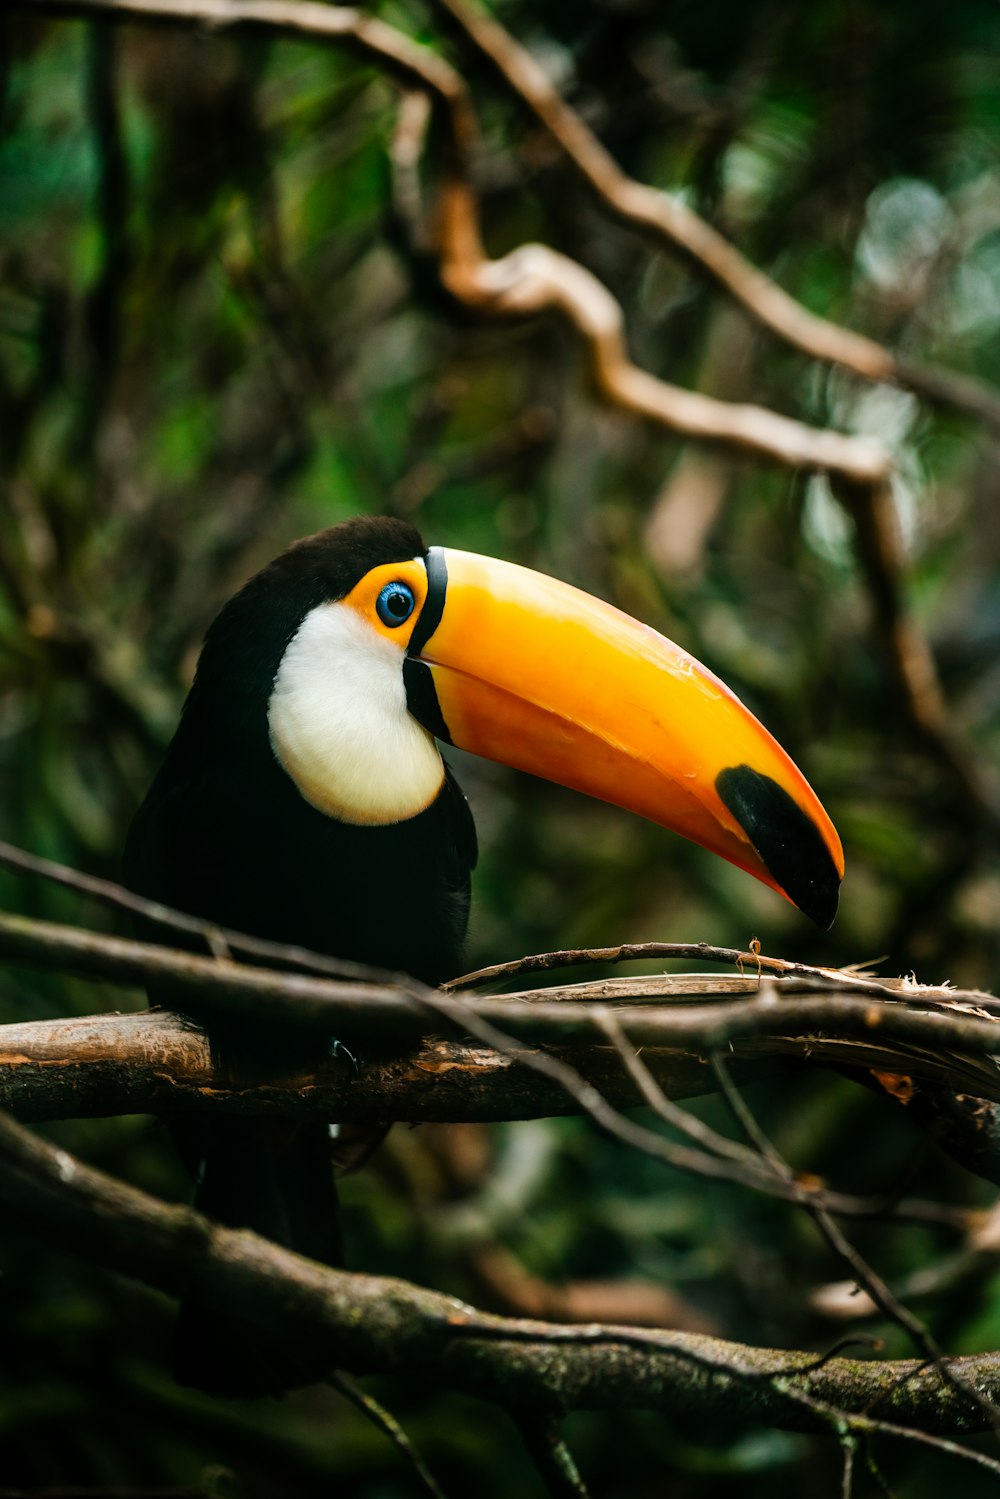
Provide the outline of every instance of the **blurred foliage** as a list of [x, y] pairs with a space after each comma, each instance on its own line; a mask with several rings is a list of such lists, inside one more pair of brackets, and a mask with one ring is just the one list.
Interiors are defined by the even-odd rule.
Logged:
[[[911, 736], [875, 637], [849, 526], [823, 481], [691, 448], [593, 405], [569, 334], [550, 321], [491, 327], [453, 316], [424, 290], [393, 244], [385, 156], [396, 100], [385, 81], [335, 48], [7, 15], [0, 146], [0, 767], [5, 838], [112, 877], [124, 832], [175, 722], [205, 626], [234, 587], [294, 537], [365, 510], [411, 516], [429, 541], [500, 554], [581, 583], [680, 639], [748, 700], [807, 771], [843, 832], [849, 870], [838, 924], [824, 937], [746, 876], [650, 826], [497, 767], [458, 757], [482, 836], [469, 966], [553, 946], [656, 938], [716, 941], [837, 964], [885, 956], [886, 970], [995, 988], [1000, 950], [1000, 867], [995, 840], [973, 822], [946, 776]], [[682, 194], [807, 305], [905, 351], [990, 380], [1000, 352], [1000, 15], [980, 0], [835, 3], [607, 0], [581, 8], [506, 0], [497, 13], [541, 58], [629, 172]], [[753, 327], [695, 274], [605, 218], [540, 131], [418, 5], [392, 4], [383, 15], [460, 62], [484, 123], [483, 216], [491, 252], [537, 237], [581, 259], [623, 300], [634, 357], [665, 378], [886, 440], [899, 462], [895, 489], [915, 606], [934, 643], [956, 729], [988, 776], [1000, 758], [1000, 455], [993, 435], [947, 411], [808, 363]], [[779, 1204], [665, 1172], [567, 1120], [472, 1133], [474, 1168], [458, 1170], [465, 1131], [400, 1131], [344, 1192], [351, 1261], [486, 1299], [470, 1267], [476, 1245], [500, 1243], [531, 1273], [552, 1281], [639, 1276], [670, 1285], [724, 1335], [786, 1346], [830, 1347], [844, 1332], [809, 1310], [809, 1290], [844, 1274], [807, 1223]], [[168, 1376], [171, 1308], [141, 1289], [19, 1241], [10, 1224], [2, 1245], [0, 1431], [4, 1483], [191, 1484], [244, 1496], [344, 1494], [389, 1499], [417, 1492], [394, 1450], [331, 1390], [261, 1407], [218, 1404], [175, 1389]], [[610, 1496], [841, 1493], [834, 1441], [641, 1415], [573, 1417], [567, 1434], [595, 1493]], [[797, 1165], [859, 1191], [889, 1191], [905, 1175], [946, 1202], [989, 1203], [989, 1189], [937, 1157], [900, 1111], [842, 1079], [792, 1074], [749, 1095], [764, 1125]], [[505, 1417], [460, 1398], [386, 1381], [377, 1392], [402, 1420], [450, 1494], [533, 1495], [540, 1488]], [[158, 1125], [128, 1118], [52, 1127], [71, 1148], [153, 1191], [184, 1197], [189, 1189]], [[1000, 1346], [1000, 1297], [982, 1265], [914, 1305], [952, 1351]], [[0, 993], [5, 1020], [143, 1004], [143, 997], [55, 976], [7, 972]], [[955, 1231], [865, 1224], [852, 1235], [894, 1285], [956, 1252]], [[986, 1493], [986, 1478], [939, 1458], [879, 1444], [881, 1478], [898, 1494]], [[57, 891], [0, 875], [0, 900], [22, 911], [97, 924], [111, 920]], [[894, 1329], [866, 1324], [895, 1353], [912, 1352]], [[855, 1493], [884, 1491], [860, 1459]], [[698, 1108], [725, 1127], [719, 1101]]]

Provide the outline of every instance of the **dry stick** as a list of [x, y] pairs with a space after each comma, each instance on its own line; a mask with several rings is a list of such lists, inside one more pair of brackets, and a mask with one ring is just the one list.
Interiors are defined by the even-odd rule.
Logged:
[[852, 1499], [854, 1462], [858, 1441], [857, 1437], [852, 1431], [841, 1436], [840, 1443], [843, 1461], [841, 1484], [841, 1499]]
[[581, 339], [596, 392], [613, 408], [685, 437], [727, 445], [748, 454], [787, 466], [831, 472], [862, 486], [882, 482], [889, 473], [889, 456], [879, 442], [812, 427], [761, 407], [727, 402], [668, 383], [639, 368], [627, 356], [622, 308], [603, 284], [579, 263], [543, 244], [525, 243], [499, 260], [489, 260], [483, 251], [475, 202], [466, 178], [453, 175], [442, 182], [439, 193], [440, 275], [443, 287], [462, 304], [482, 316], [518, 319], [553, 311], [566, 320]]
[[536, 1413], [511, 1410], [511, 1414], [522, 1440], [552, 1499], [590, 1499], [589, 1491], [581, 1476], [570, 1451], [555, 1422], [548, 1416], [539, 1417]]
[[[912, 1441], [985, 1468], [1000, 1477], [1000, 1461], [918, 1427], [903, 1426], [863, 1414], [847, 1413], [834, 1404], [816, 1399], [803, 1390], [788, 1388], [787, 1379], [777, 1376], [783, 1389], [795, 1403], [827, 1420], [828, 1427], [840, 1438], [845, 1431], [862, 1435], [885, 1435]], [[922, 1374], [927, 1368], [927, 1364], [919, 1364], [916, 1369]], [[964, 1361], [952, 1360], [952, 1369], [957, 1364]]]
[[[859, 439], [802, 427], [763, 409], [716, 402], [705, 396], [673, 387], [637, 368], [627, 357], [622, 309], [605, 287], [580, 265], [542, 245], [524, 244], [501, 260], [488, 261], [483, 250], [477, 209], [467, 174], [456, 167], [441, 184], [437, 247], [442, 285], [465, 306], [485, 315], [514, 317], [554, 310], [567, 319], [584, 341], [596, 390], [614, 407], [695, 439], [726, 441], [761, 456], [809, 468], [827, 469], [839, 495], [855, 517], [860, 557], [891, 663], [913, 723], [953, 779], [971, 815], [1000, 836], [1000, 811], [946, 725], [943, 700], [930, 647], [906, 601], [901, 584], [902, 558], [894, 544], [896, 525], [892, 503], [888, 454], [876, 446], [862, 453]], [[392, 153], [397, 203], [403, 223], [421, 216], [417, 170], [426, 112], [404, 106]], [[427, 254], [427, 236], [410, 225], [410, 235]], [[995, 404], [1000, 422], [1000, 398], [991, 397]], [[846, 331], [823, 325], [832, 334]]]
[[[773, 958], [758, 953], [703, 943], [643, 942], [618, 944], [610, 947], [565, 949], [526, 956], [473, 971], [442, 984], [441, 991], [470, 990], [529, 973], [587, 964], [611, 964], [643, 960], [691, 960], [723, 963], [739, 967], [743, 971], [745, 966], [772, 973], [798, 977], [835, 978], [838, 983], [849, 982], [860, 990], [883, 993], [893, 983], [855, 970], [838, 970]], [[0, 863], [3, 848], [0, 843]]]
[[597, 1016], [599, 1026], [615, 1048], [628, 1074], [639, 1089], [644, 1100], [667, 1124], [678, 1130], [703, 1148], [720, 1157], [743, 1162], [757, 1161], [762, 1154], [725, 1137], [671, 1100], [667, 1098], [645, 1061], [630, 1043], [625, 1031], [614, 1014], [609, 1011], [604, 1011]]
[[628, 177], [577, 112], [561, 96], [531, 54], [494, 19], [465, 0], [437, 0], [471, 42], [489, 60], [521, 102], [528, 107], [597, 196], [598, 200], [620, 221], [653, 236], [668, 248], [682, 252], [721, 286], [756, 321], [808, 356], [845, 367], [867, 380], [896, 382], [935, 402], [947, 404], [1000, 426], [1000, 395], [976, 379], [899, 357], [876, 341], [809, 312], [678, 197]]
[[[73, 1253], [174, 1295], [197, 1282], [225, 1311], [270, 1334], [330, 1349], [331, 1362], [358, 1372], [409, 1374], [505, 1404], [514, 1399], [557, 1417], [568, 1409], [644, 1407], [676, 1413], [701, 1412], [820, 1432], [844, 1422], [862, 1432], [886, 1432], [980, 1459], [927, 1433], [982, 1429], [981, 1411], [915, 1360], [882, 1363], [751, 1348], [699, 1334], [660, 1332], [602, 1326], [574, 1328], [480, 1313], [454, 1299], [398, 1280], [329, 1270], [248, 1233], [215, 1226], [189, 1208], [168, 1205], [94, 1170], [0, 1114], [0, 1205], [21, 1230], [67, 1246]], [[985, 1391], [1000, 1390], [1000, 1353], [956, 1360], [958, 1370]], [[875, 1420], [863, 1412], [888, 1384], [893, 1413], [923, 1423], [925, 1432]]]
[[[498, 261], [488, 260], [483, 250], [477, 208], [466, 170], [454, 170], [442, 183], [437, 223], [441, 282], [465, 306], [487, 316], [522, 317], [552, 310], [566, 318], [584, 342], [596, 390], [610, 405], [684, 436], [727, 444], [783, 464], [836, 472], [858, 484], [879, 483], [889, 472], [889, 457], [879, 443], [826, 430], [822, 432], [759, 407], [726, 402], [663, 382], [632, 364], [626, 351], [622, 308], [599, 280], [577, 262], [541, 244], [525, 244]], [[393, 165], [402, 181], [395, 200], [421, 253], [430, 248], [426, 234], [412, 225], [421, 215], [415, 176], [423, 124], [418, 111], [404, 110], [393, 153]]]

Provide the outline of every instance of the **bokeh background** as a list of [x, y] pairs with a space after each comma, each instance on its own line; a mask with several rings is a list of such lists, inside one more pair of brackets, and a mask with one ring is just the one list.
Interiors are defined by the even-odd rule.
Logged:
[[[0, 834], [35, 851], [114, 878], [125, 830], [172, 731], [207, 623], [230, 592], [293, 538], [363, 511], [408, 516], [431, 542], [490, 552], [557, 574], [638, 614], [704, 659], [748, 701], [809, 774], [842, 832], [849, 866], [838, 923], [823, 936], [763, 887], [660, 830], [501, 768], [458, 756], [481, 836], [468, 967], [550, 947], [649, 939], [717, 942], [826, 963], [883, 960], [882, 971], [993, 988], [1000, 980], [998, 832], [912, 730], [879, 640], [851, 526], [825, 480], [681, 442], [594, 402], [573, 336], [553, 318], [492, 325], [456, 313], [406, 260], [390, 215], [386, 153], [398, 103], [391, 84], [343, 51], [299, 42], [37, 17], [22, 11], [4, 17], [0, 153]], [[1000, 352], [1000, 11], [981, 0], [818, 0], [815, 4], [608, 0], [579, 7], [504, 2], [495, 12], [536, 54], [628, 172], [681, 194], [808, 307], [941, 366], [994, 381]], [[669, 1287], [680, 1322], [779, 1347], [830, 1347], [846, 1330], [817, 1313], [810, 1293], [843, 1273], [805, 1220], [743, 1190], [676, 1176], [568, 1119], [496, 1128], [398, 1129], [367, 1170], [343, 1183], [351, 1260], [509, 1309], [536, 1290], [635, 1281], [639, 1300]], [[489, 252], [536, 238], [580, 259], [622, 300], [633, 357], [665, 379], [883, 440], [895, 456], [894, 501], [905, 542], [907, 594], [937, 658], [953, 728], [993, 795], [1000, 748], [1000, 456], [995, 433], [967, 416], [809, 362], [757, 328], [693, 270], [612, 223], [485, 67], [416, 2], [381, 6], [378, 14], [451, 57], [471, 83], [485, 136], [479, 183]], [[9, 1223], [0, 1242], [0, 1485], [174, 1485], [236, 1495], [410, 1496], [416, 1481], [386, 1440], [330, 1389], [246, 1407], [181, 1393], [169, 1379], [171, 1306], [148, 1292], [20, 1239]], [[641, 1415], [573, 1417], [566, 1434], [596, 1493], [612, 1496], [841, 1493], [835, 1440]], [[888, 1191], [904, 1176], [946, 1204], [988, 1207], [993, 1189], [941, 1158], [899, 1109], [843, 1079], [804, 1069], [747, 1096], [792, 1161], [854, 1191]], [[1000, 1283], [955, 1227], [854, 1226], [855, 1240], [953, 1353], [1000, 1346]], [[473, 1402], [386, 1380], [376, 1385], [451, 1494], [528, 1495], [542, 1492], [505, 1417]], [[105, 1169], [176, 1199], [189, 1191], [162, 1126], [132, 1118], [51, 1126], [50, 1133]], [[0, 1017], [15, 1020], [143, 1005], [142, 994], [11, 969], [0, 976]], [[992, 1479], [885, 1442], [856, 1473], [855, 1493], [985, 1494]], [[112, 918], [55, 889], [1, 874], [0, 898], [16, 910], [110, 928]], [[870, 1322], [890, 1353], [912, 1352], [898, 1330]], [[726, 1115], [711, 1098], [696, 1107], [715, 1123]]]

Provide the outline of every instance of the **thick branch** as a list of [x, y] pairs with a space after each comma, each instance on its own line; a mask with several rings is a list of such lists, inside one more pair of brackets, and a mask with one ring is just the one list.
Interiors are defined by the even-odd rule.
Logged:
[[[848, 1412], [859, 1431], [906, 1420], [932, 1434], [976, 1430], [986, 1425], [981, 1407], [918, 1360], [869, 1362], [753, 1348], [701, 1335], [594, 1326], [574, 1328], [484, 1314], [452, 1298], [394, 1279], [328, 1270], [247, 1233], [216, 1227], [189, 1209], [169, 1206], [101, 1174], [0, 1116], [0, 1214], [22, 1232], [174, 1295], [196, 1289], [224, 1314], [243, 1319], [275, 1342], [311, 1346], [334, 1367], [361, 1374], [380, 1372], [411, 1376], [510, 1405], [526, 1405], [557, 1416], [570, 1409], [647, 1409], [702, 1413], [806, 1430], [830, 1430], [833, 1411]], [[954, 1360], [953, 1370], [984, 1399], [1000, 1398], [1000, 1354]]]
[[[991, 996], [906, 982], [899, 987], [846, 973], [831, 979], [714, 977], [719, 985], [748, 987], [753, 997], [724, 1004], [639, 1004], [635, 998], [676, 996], [676, 981], [668, 977], [608, 980], [493, 998], [442, 994], [417, 984], [378, 985], [336, 981], [298, 973], [285, 974], [4, 913], [0, 915], [0, 954], [15, 962], [72, 971], [126, 985], [155, 981], [168, 986], [179, 1009], [186, 998], [205, 1011], [261, 1016], [275, 1023], [325, 1029], [342, 1040], [370, 1037], [389, 1047], [444, 1028], [475, 1035], [487, 1024], [531, 1045], [604, 1039], [598, 1002], [619, 1004], [618, 1020], [632, 1045], [723, 1050], [740, 1041], [829, 1029], [842, 1039], [906, 1045], [941, 1055], [948, 1049], [960, 1051], [968, 1058], [989, 1058], [1000, 1049], [998, 1019], [986, 1011], [998, 1002]], [[996, 1093], [998, 1074], [992, 1063], [976, 1073], [989, 1097]]]
[[[191, 1109], [294, 1116], [310, 1115], [346, 1122], [418, 1121], [457, 1122], [535, 1118], [578, 1111], [579, 1105], [556, 1083], [517, 1060], [483, 1045], [431, 1038], [384, 1057], [362, 1053], [357, 1070], [336, 1055], [313, 1074], [280, 1075], [241, 1087], [215, 1069], [206, 1036], [171, 1013], [145, 1011], [0, 1026], [0, 1102], [24, 1120], [104, 1116], [135, 1112], [174, 1113]], [[619, 1108], [640, 1103], [637, 1089], [628, 1082], [613, 1047], [579, 1048], [565, 1054], [579, 1073]], [[691, 1053], [662, 1050], [644, 1055], [672, 1096], [684, 1098], [712, 1088], [711, 1071], [702, 1059]]]
[[[358, 1070], [336, 1055], [315, 1072], [236, 1081], [214, 1067], [206, 1037], [174, 1014], [153, 1011], [12, 1024], [0, 1027], [0, 1101], [18, 1118], [31, 1121], [138, 1113], [174, 1114], [192, 1109], [301, 1117], [306, 1115], [348, 1122], [490, 1122], [579, 1113], [581, 1101], [530, 1065], [530, 1052], [506, 1054], [484, 1045], [432, 1036], [381, 1056], [372, 1041], [360, 1050]], [[789, 1034], [746, 1039], [727, 1052], [734, 1075], [745, 1083], [771, 1075], [783, 1059], [795, 1058], [812, 1064], [897, 1073], [959, 1093], [1000, 1094], [1000, 1084], [993, 1061], [917, 1050], [878, 1040]], [[592, 1042], [552, 1050], [617, 1110], [635, 1107], [645, 1100], [614, 1047]], [[642, 1061], [668, 1098], [677, 1100], [715, 1090], [717, 1084], [710, 1064], [699, 1051], [664, 1046], [643, 1048]]]

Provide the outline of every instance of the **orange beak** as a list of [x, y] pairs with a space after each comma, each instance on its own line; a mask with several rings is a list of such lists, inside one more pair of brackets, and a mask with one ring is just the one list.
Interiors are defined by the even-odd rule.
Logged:
[[411, 712], [434, 733], [462, 748], [631, 810], [710, 849], [779, 891], [825, 929], [834, 919], [844, 864], [840, 839], [814, 792], [787, 754], [726, 686], [691, 656], [647, 626], [571, 586], [515, 565], [460, 551], [431, 548], [427, 558], [429, 592], [409, 646], [405, 670]]

